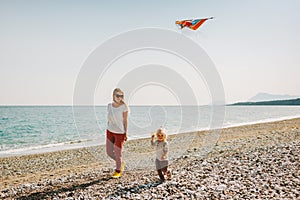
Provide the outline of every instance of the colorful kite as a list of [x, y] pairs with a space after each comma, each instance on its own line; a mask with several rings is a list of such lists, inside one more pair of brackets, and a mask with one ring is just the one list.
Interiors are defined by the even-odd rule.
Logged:
[[213, 19], [213, 17], [209, 17], [211, 18], [197, 19], [192, 19], [188, 20], [176, 21], [176, 25], [180, 26], [181, 29], [185, 28], [186, 27], [187, 27], [193, 30], [197, 30], [206, 20]]

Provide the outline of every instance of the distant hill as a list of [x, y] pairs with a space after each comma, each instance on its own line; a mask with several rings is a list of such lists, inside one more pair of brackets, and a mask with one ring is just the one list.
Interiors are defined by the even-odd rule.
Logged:
[[284, 95], [280, 95], [265, 93], [259, 93], [257, 94], [253, 97], [248, 100], [248, 102], [257, 102], [266, 101], [283, 100], [288, 100], [293, 99], [300, 98], [300, 96]]
[[282, 106], [286, 105], [295, 106], [300, 105], [300, 98], [296, 98], [298, 99], [282, 100], [269, 101], [253, 102], [240, 102], [232, 104], [230, 104], [234, 106], [241, 105], [249, 105], [247, 106], [254, 105], [264, 105], [268, 106], [266, 105]]

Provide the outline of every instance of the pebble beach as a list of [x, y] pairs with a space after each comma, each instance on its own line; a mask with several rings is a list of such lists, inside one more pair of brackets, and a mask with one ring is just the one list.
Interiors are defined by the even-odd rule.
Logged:
[[[30, 155], [0, 158], [1, 166], [1, 172], [0, 199], [7, 199], [137, 199], [300, 199], [300, 118], [287, 120], [235, 127], [216, 130], [215, 138], [207, 145], [207, 139], [212, 131], [202, 131], [169, 136], [170, 144], [170, 168], [172, 172], [172, 179], [160, 183], [154, 164], [154, 153], [150, 145], [150, 138], [127, 141], [124, 145], [123, 157], [126, 164], [123, 176], [118, 179], [111, 179], [111, 175], [114, 169], [114, 162], [106, 156], [104, 146], [91, 147]], [[188, 142], [177, 142], [188, 138]], [[178, 149], [182, 150], [173, 154]]]

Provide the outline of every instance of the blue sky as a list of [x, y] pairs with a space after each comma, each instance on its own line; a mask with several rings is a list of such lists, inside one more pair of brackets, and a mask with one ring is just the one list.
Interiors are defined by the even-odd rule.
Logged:
[[[300, 3], [296, 0], [251, 0], [240, 1], [236, 0], [220, 1], [124, 1], [74, 1], [68, 0], [58, 1], [54, 0], [32, 1], [0, 0], [0, 105], [71, 105], [77, 76], [84, 62], [93, 50], [103, 42], [115, 35], [134, 29], [146, 27], [155, 27], [168, 29], [180, 32], [174, 24], [177, 19], [197, 18], [215, 16], [214, 20], [208, 21], [198, 30], [193, 39], [203, 48], [215, 64], [223, 83], [226, 98], [226, 102], [245, 101], [259, 92], [266, 92], [276, 94], [300, 95], [299, 63], [300, 41], [299, 37], [300, 33], [299, 23], [300, 19]], [[143, 98], [137, 96], [135, 103], [143, 105]], [[153, 93], [146, 103], [151, 103], [151, 98], [158, 99]], [[168, 104], [167, 95], [163, 103]], [[164, 94], [163, 89], [159, 94]]]

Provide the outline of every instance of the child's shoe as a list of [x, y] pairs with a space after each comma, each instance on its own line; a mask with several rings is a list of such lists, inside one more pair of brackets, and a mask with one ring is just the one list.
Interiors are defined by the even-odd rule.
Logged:
[[160, 184], [164, 183], [166, 180], [164, 179], [159, 179], [157, 183]]
[[166, 175], [168, 180], [170, 180], [172, 177], [171, 171], [169, 170], [167, 170]]

